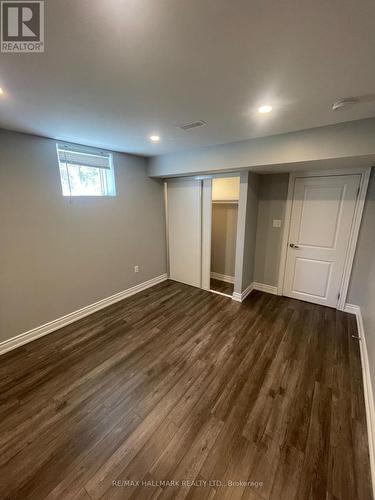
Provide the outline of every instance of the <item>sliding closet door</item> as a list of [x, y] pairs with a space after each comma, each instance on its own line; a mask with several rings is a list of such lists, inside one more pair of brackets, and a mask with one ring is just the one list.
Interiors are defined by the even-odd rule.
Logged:
[[169, 270], [170, 278], [197, 287], [201, 287], [201, 181], [193, 179], [181, 180], [179, 179], [167, 181], [168, 215]]

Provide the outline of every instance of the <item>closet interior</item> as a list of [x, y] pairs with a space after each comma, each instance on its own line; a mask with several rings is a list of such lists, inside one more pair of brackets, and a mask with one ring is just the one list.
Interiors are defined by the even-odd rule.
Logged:
[[232, 296], [234, 290], [235, 272], [236, 248], [240, 178], [238, 177], [227, 177], [223, 178], [212, 178], [212, 185], [211, 234], [211, 256], [210, 287], [211, 291], [217, 292]]

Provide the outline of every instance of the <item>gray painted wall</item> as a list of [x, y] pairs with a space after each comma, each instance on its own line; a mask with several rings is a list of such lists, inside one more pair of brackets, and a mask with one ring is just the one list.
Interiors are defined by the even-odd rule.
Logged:
[[254, 278], [255, 252], [256, 244], [257, 221], [258, 207], [258, 194], [259, 176], [249, 172], [248, 182], [245, 229], [244, 248], [242, 279], [242, 292], [253, 282]]
[[234, 277], [235, 271], [235, 262], [236, 242], [237, 228], [238, 208], [238, 204], [218, 203], [213, 203], [212, 208], [212, 228], [211, 251], [211, 272], [214, 272]]
[[[69, 199], [62, 196], [56, 153], [55, 141], [43, 138], [0, 130], [0, 232], [1, 236], [0, 255], [0, 341], [5, 340], [111, 295], [166, 272], [166, 261], [163, 188], [162, 183], [146, 176], [146, 159], [130, 155], [115, 153], [114, 160], [117, 197], [101, 198], [90, 197]], [[138, 275], [133, 272], [135, 263], [141, 267]]]
[[236, 171], [243, 169], [255, 171], [268, 167], [268, 172], [289, 172], [296, 168], [332, 168], [336, 167], [368, 165], [374, 164], [375, 154], [375, 118], [366, 119], [273, 136], [189, 150], [178, 153], [157, 156], [150, 159], [148, 171], [149, 175], [157, 177], [195, 174], [205, 172]]
[[375, 169], [373, 169], [368, 189], [360, 231], [353, 267], [347, 302], [353, 304], [360, 306], [363, 319], [373, 390], [375, 390]]
[[[275, 286], [278, 284], [279, 263], [281, 251], [282, 237], [285, 220], [285, 210], [288, 190], [289, 174], [275, 174], [273, 175], [261, 175], [259, 181], [259, 195], [257, 227], [255, 261], [254, 281], [260, 283]], [[281, 220], [281, 228], [272, 228], [274, 218]]]

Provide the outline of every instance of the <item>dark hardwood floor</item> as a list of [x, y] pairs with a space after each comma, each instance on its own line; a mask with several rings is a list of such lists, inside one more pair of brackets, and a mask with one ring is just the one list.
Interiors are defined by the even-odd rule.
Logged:
[[[327, 308], [254, 291], [242, 305], [224, 297], [170, 281], [147, 290], [0, 357], [0, 497], [26, 499], [85, 499], [208, 498], [350, 500], [371, 498], [365, 413], [358, 342], [350, 336], [356, 333], [355, 317]], [[180, 481], [179, 486], [167, 485], [161, 481]], [[196, 481], [185, 485], [184, 480]], [[125, 481], [134, 481], [127, 487]]]
[[211, 278], [210, 281], [210, 286], [211, 290], [213, 290], [230, 295], [233, 295], [234, 288], [234, 284], [229, 283], [219, 280]]

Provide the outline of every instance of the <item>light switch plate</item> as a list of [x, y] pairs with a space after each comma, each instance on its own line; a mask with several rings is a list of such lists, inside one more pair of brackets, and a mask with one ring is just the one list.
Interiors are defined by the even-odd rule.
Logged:
[[273, 222], [273, 227], [276, 228], [280, 228], [281, 226], [281, 220], [278, 220], [274, 219]]

